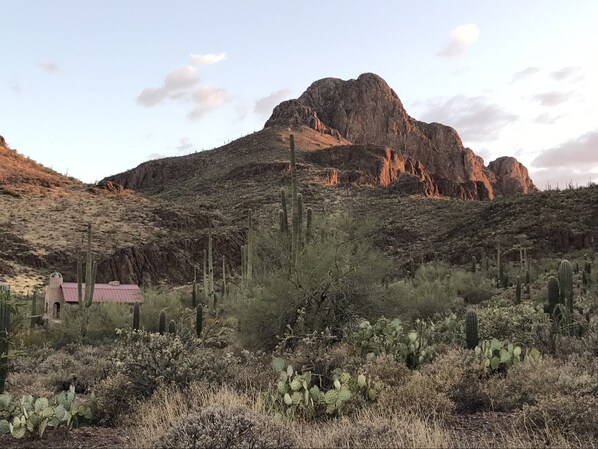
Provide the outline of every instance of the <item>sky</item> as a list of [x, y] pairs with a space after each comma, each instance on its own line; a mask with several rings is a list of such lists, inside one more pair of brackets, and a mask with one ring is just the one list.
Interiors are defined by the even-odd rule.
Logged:
[[527, 167], [538, 188], [564, 186], [570, 181], [581, 186], [598, 179], [598, 1], [504, 0], [500, 2], [455, 0], [353, 2], [334, 0], [275, 1], [91, 0], [0, 0], [2, 23], [0, 27], [0, 133], [12, 148], [59, 172], [90, 183], [131, 168], [147, 160], [211, 149], [262, 128], [274, 106], [284, 99], [297, 98], [312, 82], [325, 77], [353, 79], [369, 71], [382, 76], [399, 96], [409, 114], [419, 120], [440, 122], [456, 128], [465, 144], [488, 162], [502, 155], [516, 156]]

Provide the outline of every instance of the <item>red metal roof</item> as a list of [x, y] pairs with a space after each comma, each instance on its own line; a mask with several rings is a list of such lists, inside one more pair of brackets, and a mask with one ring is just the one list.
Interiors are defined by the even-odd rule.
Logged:
[[[141, 292], [138, 286], [133, 284], [109, 285], [111, 284], [95, 284], [93, 298], [93, 302], [101, 302], [142, 303], [143, 299]], [[78, 303], [78, 284], [76, 283], [62, 282], [61, 287], [65, 301], [66, 303]], [[83, 285], [83, 295], [85, 291], [85, 285]]]

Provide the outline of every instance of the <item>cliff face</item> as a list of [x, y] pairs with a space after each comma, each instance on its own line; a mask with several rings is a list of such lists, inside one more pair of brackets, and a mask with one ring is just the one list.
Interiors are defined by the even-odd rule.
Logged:
[[360, 76], [355, 80], [346, 81], [334, 78], [327, 78], [314, 82], [298, 99], [285, 101], [276, 107], [265, 127], [283, 127], [305, 125], [320, 132], [341, 138], [345, 138], [354, 143], [387, 146], [400, 153], [421, 162], [437, 182], [440, 194], [465, 199], [491, 199], [496, 195], [508, 195], [536, 190], [525, 168], [515, 161], [522, 168], [516, 171], [514, 163], [503, 170], [493, 170], [484, 166], [483, 160], [463, 145], [458, 134], [453, 128], [437, 123], [426, 123], [415, 120], [407, 114], [398, 96], [383, 79], [374, 74], [368, 73]]

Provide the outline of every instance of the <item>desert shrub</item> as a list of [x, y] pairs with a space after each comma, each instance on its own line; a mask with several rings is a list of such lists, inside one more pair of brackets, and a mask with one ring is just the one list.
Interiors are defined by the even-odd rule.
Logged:
[[[97, 344], [114, 339], [115, 335], [116, 329], [129, 328], [132, 326], [132, 307], [126, 304], [110, 302], [103, 303], [93, 303], [88, 311], [89, 315], [89, 320], [86, 337], [83, 341], [90, 344]], [[67, 344], [81, 341], [79, 305], [70, 305], [64, 307], [61, 311], [62, 317], [61, 332], [59, 338], [55, 343], [58, 347]]]
[[392, 355], [379, 355], [365, 362], [361, 367], [361, 371], [370, 378], [377, 381], [380, 381], [388, 387], [395, 388], [405, 384], [411, 376], [411, 370], [407, 367], [403, 361], [399, 361]]
[[478, 310], [480, 340], [486, 340], [495, 338], [499, 340], [507, 340], [513, 343], [529, 347], [542, 345], [541, 336], [544, 331], [550, 328], [551, 323], [546, 314], [542, 311], [529, 304], [524, 303], [505, 307], [499, 307], [495, 306], [486, 308], [482, 308]]
[[534, 359], [511, 368], [505, 377], [493, 377], [486, 382], [486, 390], [496, 410], [508, 411], [518, 409], [526, 405], [535, 405], [540, 403], [544, 398], [564, 394], [582, 397], [591, 397], [594, 391], [598, 391], [598, 363], [593, 363], [587, 359], [575, 359], [565, 362], [549, 357], [543, 357]]
[[298, 438], [303, 447], [358, 448], [397, 448], [410, 447], [433, 448], [444, 448], [455, 447], [450, 434], [438, 421], [405, 411], [384, 410], [379, 408], [366, 408], [357, 413], [352, 419], [337, 420], [317, 427], [310, 427], [303, 429]]
[[296, 444], [290, 434], [283, 428], [272, 422], [268, 422], [247, 409], [241, 408], [227, 408], [215, 406], [210, 406], [191, 413], [164, 435], [157, 445], [157, 449], [174, 449], [183, 447], [191, 449], [252, 448], [291, 448]]
[[484, 273], [480, 272], [474, 273], [461, 270], [454, 270], [450, 277], [449, 281], [453, 288], [457, 291], [457, 295], [465, 300], [466, 303], [471, 304], [478, 304], [482, 302], [490, 300], [495, 292], [495, 288], [492, 281], [486, 277]]
[[[179, 290], [166, 289], [148, 289], [144, 291], [144, 302], [140, 307], [140, 328], [149, 332], [157, 332], [159, 328], [159, 316], [161, 311], [165, 310], [168, 320], [173, 319], [178, 325], [181, 321], [181, 319], [186, 310], [184, 303], [183, 293]], [[130, 329], [132, 324], [132, 317], [131, 320], [121, 329]]]
[[381, 392], [378, 407], [385, 410], [408, 411], [423, 417], [446, 417], [454, 411], [455, 404], [451, 397], [458, 385], [463, 381], [464, 373], [464, 355], [465, 351], [453, 349], [439, 356], [433, 361], [425, 366], [419, 371], [413, 371], [398, 387], [386, 388]]
[[121, 373], [117, 373], [107, 377], [99, 382], [93, 389], [97, 403], [97, 410], [94, 416], [94, 422], [102, 426], [115, 427], [122, 426], [127, 416], [136, 409], [136, 402], [135, 393], [129, 380]]
[[543, 431], [546, 429], [557, 429], [564, 434], [572, 434], [578, 438], [588, 437], [595, 440], [598, 439], [598, 427], [595, 422], [595, 418], [598, 411], [598, 398], [595, 396], [582, 396], [557, 393], [556, 394], [543, 397], [534, 405], [524, 405], [521, 414], [521, 421], [526, 424], [531, 426], [539, 431]]
[[226, 380], [228, 373], [228, 368], [234, 361], [233, 355], [203, 347], [200, 339], [184, 339], [167, 333], [163, 335], [141, 331], [122, 331], [120, 340], [115, 350], [116, 366], [129, 380], [136, 395], [140, 397], [149, 397], [159, 385], [171, 383], [184, 386], [193, 381], [202, 381], [213, 384], [221, 384]]
[[295, 335], [304, 335], [329, 329], [331, 334], [342, 338], [345, 326], [358, 315], [367, 316], [373, 313], [382, 281], [393, 270], [387, 258], [370, 243], [371, 238], [350, 228], [346, 228], [340, 223], [328, 229], [319, 228], [310, 242], [306, 245], [292, 271], [288, 266], [288, 253], [277, 231], [260, 231], [256, 242], [258, 259], [253, 287], [247, 291], [253, 296], [237, 304], [242, 339], [250, 349], [273, 349], [289, 327]]
[[419, 267], [413, 280], [402, 281], [389, 286], [387, 312], [392, 311], [394, 316], [400, 317], [404, 322], [413, 322], [417, 319], [425, 320], [437, 315], [446, 315], [452, 313], [460, 313], [463, 308], [463, 301], [458, 297], [456, 288], [451, 280], [450, 270], [445, 263], [429, 263]]
[[84, 392], [91, 388], [108, 375], [112, 369], [112, 363], [110, 359], [111, 348], [103, 346], [95, 346], [75, 344], [70, 344], [57, 351], [47, 347], [31, 351], [25, 356], [17, 358], [12, 361], [12, 370], [9, 381], [11, 391], [22, 390], [38, 395], [47, 395], [56, 391], [68, 389], [71, 384], [75, 385], [78, 394]]

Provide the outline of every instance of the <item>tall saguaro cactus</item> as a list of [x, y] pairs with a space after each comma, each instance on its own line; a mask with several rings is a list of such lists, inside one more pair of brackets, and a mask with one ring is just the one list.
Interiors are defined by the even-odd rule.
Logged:
[[8, 372], [9, 367], [8, 363], [8, 359], [10, 336], [11, 315], [10, 294], [10, 290], [2, 284], [0, 284], [0, 393], [3, 393]]
[[561, 260], [558, 270], [558, 277], [560, 289], [560, 301], [572, 314], [573, 310], [573, 269], [571, 263], [567, 260]]
[[210, 220], [209, 224], [208, 235], [208, 266], [207, 270], [208, 276], [208, 293], [209, 301], [212, 305], [214, 302], [215, 295], [214, 286], [214, 281], [213, 258], [212, 230], [212, 225]]
[[253, 271], [254, 240], [253, 221], [252, 212], [250, 208], [248, 211], [248, 228], [247, 241], [246, 254], [247, 258], [246, 271], [247, 269], [246, 276], [249, 281], [252, 279]]
[[[92, 240], [92, 227], [90, 223], [87, 224], [87, 243], [85, 269], [85, 280], [83, 280], [82, 260], [79, 257], [77, 264], [78, 301], [80, 317], [80, 329], [82, 339], [86, 336], [89, 319], [89, 309], [92, 303], [95, 285], [95, 281], [97, 272], [97, 263], [93, 258], [91, 246]], [[83, 293], [83, 281], [85, 284], [85, 290]]]
[[299, 209], [299, 205], [297, 181], [296, 159], [295, 148], [294, 135], [290, 134], [289, 138], [290, 142], [291, 162], [291, 178], [292, 212], [293, 213], [292, 220], [291, 262], [292, 267], [296, 264], [299, 250], [299, 240], [300, 218], [298, 213]]
[[475, 349], [479, 342], [478, 327], [478, 318], [477, 313], [473, 310], [468, 310], [465, 315], [466, 344], [468, 349]]
[[192, 294], [192, 307], [194, 308], [196, 307], [198, 302], [197, 293], [197, 269], [195, 265], [193, 268], [193, 273]]

